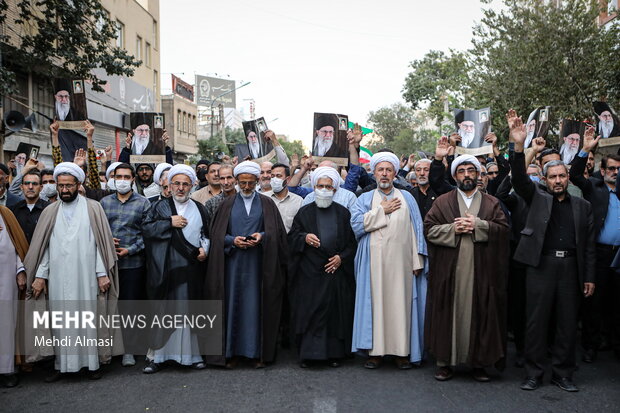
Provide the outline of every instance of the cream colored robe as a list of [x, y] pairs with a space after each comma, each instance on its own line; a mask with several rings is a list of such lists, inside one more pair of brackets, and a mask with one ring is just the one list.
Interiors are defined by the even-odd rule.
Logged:
[[394, 197], [401, 199], [401, 207], [387, 216], [381, 205], [384, 195], [380, 190], [376, 190], [372, 202], [372, 209], [364, 215], [364, 228], [370, 235], [370, 271], [372, 298], [373, 336], [373, 349], [368, 353], [372, 356], [394, 355], [402, 357], [408, 356], [410, 352], [410, 340], [412, 293], [413, 271], [423, 268], [423, 257], [418, 256], [417, 242], [406, 201], [398, 189], [394, 189]]

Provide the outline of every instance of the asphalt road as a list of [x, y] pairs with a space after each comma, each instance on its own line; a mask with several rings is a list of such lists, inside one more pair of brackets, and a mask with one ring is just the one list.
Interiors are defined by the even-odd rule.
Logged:
[[119, 359], [114, 360], [100, 381], [91, 381], [84, 375], [78, 375], [50, 384], [43, 382], [44, 377], [49, 374], [49, 366], [36, 366], [31, 374], [22, 374], [19, 386], [11, 389], [0, 388], [0, 411], [5, 412], [114, 412], [167, 412], [172, 411], [195, 412], [287, 411], [316, 412], [497, 412], [590, 412], [598, 413], [620, 412], [620, 364], [610, 352], [600, 353], [599, 358], [594, 364], [581, 364], [574, 380], [581, 390], [577, 393], [567, 393], [550, 384], [546, 376], [544, 386], [533, 392], [522, 391], [518, 388], [525, 372], [512, 366], [488, 383], [476, 383], [466, 371], [460, 372], [451, 381], [440, 383], [433, 378], [435, 368], [429, 362], [417, 369], [405, 371], [396, 370], [392, 363], [385, 363], [380, 369], [372, 371], [362, 368], [363, 359], [359, 357], [345, 362], [341, 368], [322, 367], [303, 369], [298, 367], [293, 352], [285, 351], [280, 353], [277, 363], [262, 370], [255, 370], [249, 366], [241, 366], [232, 371], [216, 368], [209, 368], [200, 371], [172, 366], [152, 375], [143, 375], [141, 360], [135, 367], [121, 368]]

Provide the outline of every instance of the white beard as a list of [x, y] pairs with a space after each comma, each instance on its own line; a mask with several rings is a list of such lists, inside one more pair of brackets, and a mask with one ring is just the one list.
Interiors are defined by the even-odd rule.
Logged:
[[318, 208], [328, 208], [333, 202], [333, 197], [327, 198], [323, 198], [316, 196], [315, 197], [315, 202]]
[[141, 155], [147, 146], [149, 142], [150, 136], [150, 134], [145, 137], [134, 137], [132, 152], [133, 155]]
[[260, 156], [260, 145], [258, 142], [254, 143], [250, 142], [249, 145], [250, 152], [252, 156], [253, 159], [259, 158]]
[[329, 141], [325, 142], [323, 139], [319, 138], [318, 139], [315, 145], [315, 147], [316, 156], [317, 156], [321, 157], [326, 155], [324, 154], [327, 153], [331, 147], [333, 143], [333, 139]]
[[55, 107], [60, 121], [64, 121], [70, 110], [70, 104], [68, 103], [62, 103], [57, 101]]
[[600, 133], [602, 138], [609, 138], [612, 132], [614, 126], [614, 122], [612, 121], [600, 121], [599, 125]]
[[534, 135], [534, 131], [527, 133], [525, 144], [525, 148], [527, 148], [530, 146], [532, 139], [533, 141]]
[[471, 144], [475, 136], [475, 132], [464, 132], [463, 130], [459, 130], [459, 136], [461, 136], [461, 146], [465, 148], [468, 148]]
[[565, 164], [569, 164], [573, 159], [576, 154], [578, 153], [579, 149], [579, 148], [575, 149], [571, 149], [567, 144], [563, 144], [560, 150], [560, 154], [562, 158], [562, 160]]

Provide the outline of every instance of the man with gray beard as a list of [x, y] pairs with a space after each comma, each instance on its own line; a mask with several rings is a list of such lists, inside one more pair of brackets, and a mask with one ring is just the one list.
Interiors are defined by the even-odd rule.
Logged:
[[254, 131], [250, 131], [250, 132], [247, 136], [248, 146], [252, 159], [256, 159], [262, 157], [263, 155], [261, 151], [261, 146], [258, 140], [258, 136], [257, 135]]
[[475, 125], [473, 121], [467, 120], [458, 124], [459, 128], [458, 133], [461, 138], [461, 145], [465, 148], [469, 148], [472, 144], [474, 140], [475, 136]]
[[415, 199], [419, 207], [422, 218], [423, 219], [432, 206], [435, 199], [436, 199], [437, 195], [430, 186], [429, 175], [432, 161], [429, 159], [419, 159], [414, 165], [414, 170], [417, 181], [417, 186], [412, 189], [411, 192]]
[[570, 164], [573, 159], [579, 151], [580, 134], [576, 133], [572, 133], [562, 139], [564, 142], [559, 151], [563, 162], [566, 164]]
[[594, 102], [594, 111], [596, 115], [598, 121], [597, 130], [597, 134], [601, 136], [603, 139], [620, 136], [620, 130], [619, 126], [616, 121], [617, 119], [611, 107], [605, 102]]

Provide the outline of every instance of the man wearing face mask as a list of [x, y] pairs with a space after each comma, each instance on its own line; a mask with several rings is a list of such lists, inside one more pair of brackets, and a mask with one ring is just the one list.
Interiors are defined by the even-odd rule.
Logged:
[[[60, 201], [46, 207], [40, 217], [27, 255], [24, 261], [28, 277], [27, 299], [49, 299], [49, 311], [78, 311], [71, 308], [73, 303], [79, 302], [79, 311], [93, 311], [96, 319], [112, 316], [106, 300], [116, 300], [118, 296], [117, 257], [108, 220], [100, 203], [78, 195], [78, 186], [86, 179], [83, 170], [73, 162], [65, 162], [55, 166], [54, 175], [59, 191]], [[74, 345], [67, 347], [56, 345], [52, 348], [43, 346], [33, 347], [33, 343], [26, 342], [26, 354], [36, 359], [55, 353], [55, 373], [45, 379], [48, 383], [62, 378], [63, 373], [79, 371], [87, 367], [91, 379], [101, 378], [100, 362], [108, 362], [111, 356], [121, 353], [122, 341], [119, 337], [108, 346], [88, 345], [82, 346], [73, 341]], [[101, 337], [114, 337], [117, 332], [114, 328], [81, 326], [77, 327], [68, 323], [61, 328], [51, 330], [41, 327], [32, 333], [38, 336], [60, 339], [67, 336], [94, 339]]]
[[191, 198], [205, 205], [208, 200], [221, 193], [221, 186], [219, 176], [220, 162], [214, 161], [205, 168], [198, 169], [198, 180], [204, 179], [206, 183], [203, 187], [201, 182], [201, 189], [198, 190], [192, 193]]
[[[212, 247], [206, 283], [207, 299], [223, 300], [226, 314], [226, 331], [223, 352], [227, 360], [226, 366], [233, 369], [240, 356], [253, 360], [254, 368], [261, 368], [274, 360], [286, 276], [287, 254], [286, 232], [279, 211], [271, 199], [255, 191], [260, 175], [260, 168], [255, 162], [245, 161], [235, 167], [234, 174], [241, 192], [234, 196], [226, 197], [219, 206], [212, 221], [211, 232]], [[224, 360], [215, 357], [214, 363], [223, 364]]]
[[41, 180], [42, 188], [40, 194], [41, 199], [48, 201], [50, 203], [56, 202], [58, 198], [57, 193], [56, 184], [53, 176], [54, 172], [52, 169], [45, 169], [41, 171]]
[[379, 188], [362, 194], [358, 199], [351, 213], [351, 225], [359, 243], [355, 261], [356, 283], [357, 287], [356, 294], [352, 349], [370, 355], [364, 366], [373, 370], [380, 366], [385, 355], [394, 355], [397, 369], [411, 369], [413, 363], [421, 363], [423, 350], [422, 333], [426, 285], [425, 262], [427, 255], [420, 212], [416, 202], [409, 192], [394, 188], [393, 183], [400, 166], [400, 160], [394, 153], [385, 151], [373, 154], [370, 164]]
[[116, 184], [114, 175], [114, 171], [116, 167], [122, 164], [122, 162], [112, 162], [106, 171], [106, 189], [112, 191], [116, 191]]
[[[144, 242], [142, 234], [142, 226], [150, 205], [147, 199], [135, 193], [132, 189], [135, 176], [135, 172], [132, 166], [121, 162], [113, 171], [116, 189], [116, 193], [108, 195], [101, 200], [101, 204], [107, 216], [114, 239], [118, 260], [119, 276], [119, 300], [139, 300], [146, 299], [145, 288], [146, 290], [144, 247]], [[132, 348], [131, 339], [135, 344], [136, 338], [124, 335], [124, 342], [126, 350], [122, 360], [122, 366], [135, 366], [135, 360], [131, 352], [127, 352], [127, 348]]]
[[342, 206], [333, 202], [333, 193], [338, 190], [339, 174], [331, 167], [322, 167], [315, 170], [312, 178], [316, 201], [301, 208], [296, 216], [288, 237], [289, 244], [292, 255], [289, 267], [288, 289], [290, 293], [289, 300], [292, 306], [292, 326], [299, 352], [300, 365], [303, 369], [318, 360], [326, 360], [331, 367], [338, 367], [343, 359], [350, 354], [355, 294], [354, 261], [357, 244], [350, 223], [350, 212]]
[[283, 164], [275, 164], [271, 169], [271, 179], [270, 181], [271, 191], [265, 192], [264, 195], [270, 197], [275, 203], [281, 215], [287, 233], [290, 231], [293, 220], [298, 211], [304, 199], [299, 196], [290, 192], [287, 186], [290, 179], [290, 171], [289, 167]]

